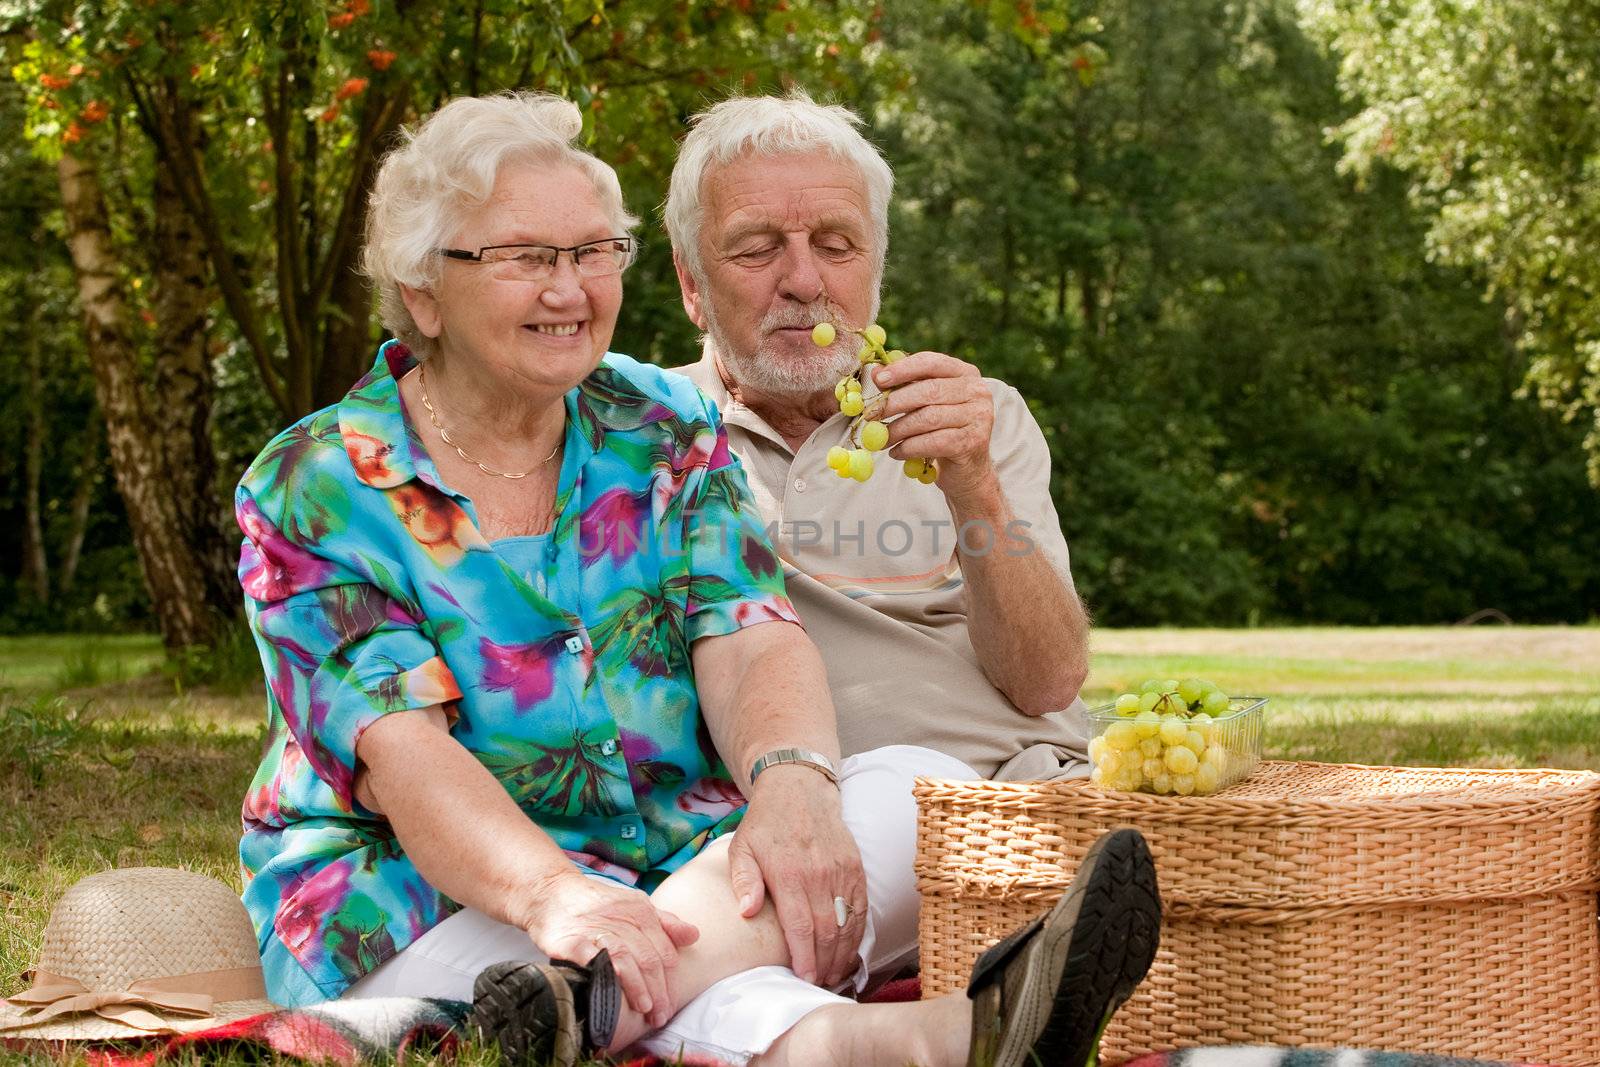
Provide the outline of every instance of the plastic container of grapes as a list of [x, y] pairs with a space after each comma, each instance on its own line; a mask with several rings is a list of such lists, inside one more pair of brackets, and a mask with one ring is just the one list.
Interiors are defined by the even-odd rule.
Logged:
[[[1266, 698], [1246, 696], [1230, 698], [1228, 713], [1189, 727], [1200, 732], [1201, 750], [1196, 753], [1196, 768], [1183, 781], [1187, 758], [1168, 757], [1169, 750], [1178, 746], [1193, 749], [1195, 739], [1186, 737], [1180, 745], [1167, 744], [1159, 737], [1136, 736], [1133, 749], [1126, 746], [1129, 731], [1138, 734], [1133, 718], [1117, 714], [1114, 703], [1089, 709], [1092, 733], [1089, 749], [1092, 783], [1100, 788], [1167, 795], [1210, 795], [1247, 778], [1261, 761]], [[1215, 777], [1199, 769], [1205, 765], [1215, 769]]]

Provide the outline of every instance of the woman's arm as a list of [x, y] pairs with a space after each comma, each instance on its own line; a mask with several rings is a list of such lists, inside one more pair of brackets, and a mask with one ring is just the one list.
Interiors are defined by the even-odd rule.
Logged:
[[507, 923], [525, 927], [548, 883], [568, 875], [582, 877], [556, 843], [524, 814], [493, 775], [449, 733], [444, 709], [435, 706], [385, 715], [365, 730], [357, 742], [356, 796], [364, 805], [388, 818], [408, 856], [428, 883], [458, 902]]
[[676, 1008], [668, 994], [668, 972], [677, 962], [677, 949], [696, 940], [697, 929], [652, 905], [644, 893], [585, 876], [546, 833], [527, 817], [488, 769], [448, 733], [444, 710], [436, 706], [388, 714], [371, 725], [357, 741], [356, 796], [363, 804], [387, 817], [406, 853], [429, 884], [460, 903], [527, 931], [537, 946], [551, 957], [586, 964], [605, 943], [628, 1001], [655, 1026], [664, 1025]]

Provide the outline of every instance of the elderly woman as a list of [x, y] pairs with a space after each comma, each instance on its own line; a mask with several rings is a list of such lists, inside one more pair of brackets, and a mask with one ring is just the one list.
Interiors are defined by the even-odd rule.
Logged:
[[[820, 986], [856, 988], [915, 952], [911, 776], [972, 777], [955, 759], [903, 746], [838, 761], [832, 708], [818, 656], [800, 628], [714, 407], [685, 380], [607, 351], [635, 245], [614, 172], [570, 143], [581, 127], [575, 107], [549, 96], [456, 100], [425, 121], [383, 164], [372, 198], [366, 260], [392, 340], [342, 402], [305, 418], [269, 444], [241, 481], [236, 508], [245, 539], [239, 574], [269, 683], [270, 742], [245, 803], [241, 857], [270, 994], [284, 1005], [390, 993], [475, 999], [475, 1022], [512, 1057], [561, 1062], [636, 1043], [660, 1054], [699, 1053], [727, 1060], [958, 1063], [974, 1052], [1002, 1064], [1087, 1050], [1102, 1017], [1132, 990], [1155, 945], [1150, 907], [1110, 901], [1127, 878], [1154, 891], [1147, 853], [1130, 834], [1102, 843], [1052, 917], [980, 966], [975, 1008], [959, 995], [915, 1005], [860, 1006]], [[1090, 902], [1133, 930], [1131, 951], [1106, 924], [1073, 921]], [[1092, 974], [1066, 967], [1067, 950], [1107, 954]]]

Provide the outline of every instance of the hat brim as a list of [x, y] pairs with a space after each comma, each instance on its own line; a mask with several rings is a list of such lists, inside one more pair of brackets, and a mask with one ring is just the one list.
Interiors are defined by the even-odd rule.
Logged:
[[[162, 1015], [163, 1029], [145, 1030], [91, 1013], [80, 1013], [70, 1016], [59, 1016], [39, 1025], [0, 1030], [0, 1040], [83, 1041], [123, 1040], [190, 1034], [254, 1016], [279, 1010], [277, 1005], [263, 999], [223, 1002], [214, 1006], [211, 1015], [201, 1018]], [[0, 999], [0, 1025], [17, 1023], [32, 1013]]]

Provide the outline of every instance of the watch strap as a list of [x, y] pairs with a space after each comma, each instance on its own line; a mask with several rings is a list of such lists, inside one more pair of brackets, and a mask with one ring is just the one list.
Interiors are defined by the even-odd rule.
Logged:
[[750, 774], [750, 779], [752, 786], [760, 774], [769, 767], [780, 764], [798, 764], [810, 767], [822, 774], [837, 786], [839, 779], [838, 770], [830, 759], [824, 754], [810, 750], [790, 747], [772, 750], [759, 757], [753, 764]]

